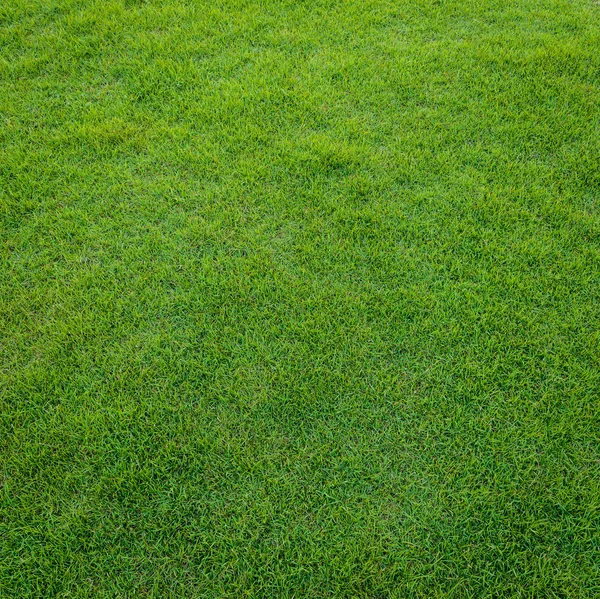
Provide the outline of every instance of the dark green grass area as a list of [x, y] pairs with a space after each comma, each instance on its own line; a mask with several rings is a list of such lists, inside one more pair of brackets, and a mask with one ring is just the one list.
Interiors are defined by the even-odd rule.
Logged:
[[600, 5], [590, 0], [335, 0], [161, 1], [5, 0], [0, 5], [0, 597], [308, 598], [503, 597], [600, 597]]

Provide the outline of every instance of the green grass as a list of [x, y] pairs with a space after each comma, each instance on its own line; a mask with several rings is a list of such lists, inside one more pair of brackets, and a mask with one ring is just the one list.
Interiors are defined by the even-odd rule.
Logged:
[[36, 597], [275, 598], [600, 597], [600, 5], [590, 0], [149, 0], [4, 0], [0, 6], [0, 598]]

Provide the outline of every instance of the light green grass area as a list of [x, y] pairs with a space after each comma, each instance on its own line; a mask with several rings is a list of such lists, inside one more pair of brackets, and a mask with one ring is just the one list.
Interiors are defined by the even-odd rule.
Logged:
[[4, 0], [0, 5], [0, 598], [287, 598], [600, 597], [600, 4], [589, 0]]

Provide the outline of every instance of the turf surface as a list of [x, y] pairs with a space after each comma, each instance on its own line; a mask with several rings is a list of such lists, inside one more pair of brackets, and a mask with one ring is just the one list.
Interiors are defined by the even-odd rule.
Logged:
[[346, 0], [151, 1], [3, 0], [0, 17], [0, 597], [12, 597], [349, 597], [599, 597], [600, 587], [600, 4], [586, 0]]

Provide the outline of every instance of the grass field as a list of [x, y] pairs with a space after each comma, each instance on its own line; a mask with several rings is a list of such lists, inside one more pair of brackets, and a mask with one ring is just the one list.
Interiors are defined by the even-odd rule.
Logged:
[[600, 4], [589, 0], [150, 0], [4, 0], [0, 5], [0, 598], [102, 597], [209, 598], [600, 597]]

